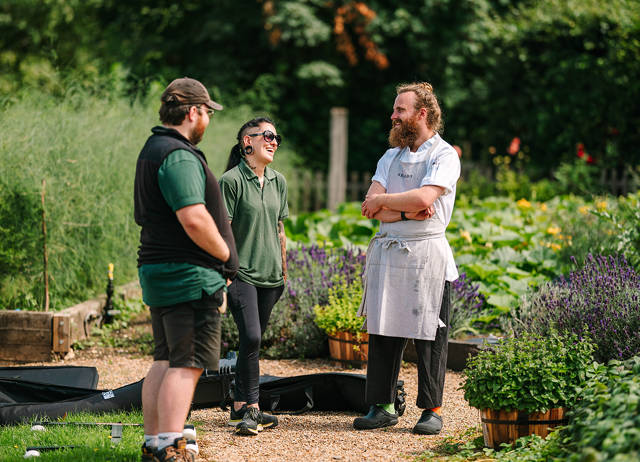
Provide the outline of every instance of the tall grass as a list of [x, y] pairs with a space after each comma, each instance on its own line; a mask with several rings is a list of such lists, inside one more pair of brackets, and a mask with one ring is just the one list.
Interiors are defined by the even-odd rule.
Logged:
[[[137, 156], [152, 127], [159, 124], [157, 112], [162, 85], [153, 85], [148, 97], [134, 99], [101, 89], [86, 88], [71, 81], [60, 95], [53, 96], [34, 89], [20, 93], [11, 100], [0, 103], [0, 246], [0, 309], [40, 309], [44, 303], [42, 208], [41, 204], [42, 180], [46, 182], [45, 192], [46, 238], [51, 308], [60, 309], [102, 292], [105, 288], [108, 262], [114, 262], [116, 284], [126, 283], [137, 278], [136, 262], [139, 228], [133, 220], [133, 183]], [[221, 175], [238, 129], [244, 121], [256, 115], [250, 108], [242, 107], [216, 113], [201, 145], [215, 174]], [[279, 151], [274, 167], [286, 174], [292, 174], [293, 152], [286, 149]]]

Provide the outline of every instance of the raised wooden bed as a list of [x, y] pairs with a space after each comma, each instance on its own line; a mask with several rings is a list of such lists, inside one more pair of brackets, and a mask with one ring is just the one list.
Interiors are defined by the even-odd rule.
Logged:
[[[73, 343], [89, 336], [92, 328], [98, 325], [106, 300], [106, 294], [99, 297], [59, 311], [38, 312], [34, 311], [16, 311], [0, 310], [0, 360], [24, 362], [43, 361], [49, 361], [58, 356], [64, 356], [70, 352]], [[115, 293], [116, 297], [130, 298], [139, 297], [141, 292], [138, 282], [135, 282], [116, 288]]]

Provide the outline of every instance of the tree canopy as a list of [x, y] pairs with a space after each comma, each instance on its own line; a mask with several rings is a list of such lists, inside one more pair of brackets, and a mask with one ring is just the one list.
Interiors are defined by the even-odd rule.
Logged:
[[88, 84], [105, 73], [124, 80], [130, 93], [145, 91], [153, 80], [164, 83], [183, 74], [199, 78], [224, 105], [247, 103], [259, 111], [272, 114], [309, 167], [326, 169], [328, 157], [329, 109], [335, 105], [349, 108], [349, 169], [371, 171], [384, 150], [396, 84], [423, 79], [432, 83], [444, 109], [445, 139], [456, 144], [470, 143], [475, 160], [489, 158], [489, 148], [505, 153], [511, 139], [518, 136], [540, 174], [576, 154], [576, 145], [581, 142], [596, 161], [609, 166], [640, 162], [640, 0], [406, 0], [400, 3], [389, 0], [217, 0], [213, 2], [193, 0], [47, 0], [4, 0], [0, 5], [0, 95], [8, 99], [20, 88], [35, 85], [56, 92], [68, 74]]

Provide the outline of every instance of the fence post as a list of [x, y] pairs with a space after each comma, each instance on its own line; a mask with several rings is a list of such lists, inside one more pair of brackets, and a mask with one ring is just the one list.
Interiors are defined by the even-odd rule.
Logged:
[[335, 107], [330, 110], [331, 117], [330, 132], [330, 157], [329, 170], [328, 193], [328, 209], [335, 210], [338, 204], [345, 201], [346, 191], [347, 148], [348, 144], [348, 110], [345, 108]]

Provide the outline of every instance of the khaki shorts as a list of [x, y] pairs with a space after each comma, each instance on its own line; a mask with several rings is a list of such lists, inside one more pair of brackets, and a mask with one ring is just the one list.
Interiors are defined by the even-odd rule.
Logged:
[[211, 295], [203, 294], [202, 299], [161, 307], [151, 307], [152, 326], [155, 346], [153, 357], [155, 361], [165, 360], [169, 362], [169, 366], [173, 368], [199, 368], [217, 371], [219, 367], [219, 361], [221, 334], [221, 321], [218, 307], [223, 304], [224, 288]]

